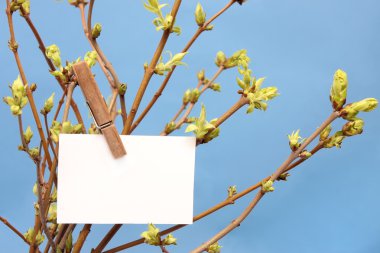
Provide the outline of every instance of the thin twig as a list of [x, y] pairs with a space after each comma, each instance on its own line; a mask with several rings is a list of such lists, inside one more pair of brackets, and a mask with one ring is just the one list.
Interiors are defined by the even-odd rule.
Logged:
[[[220, 202], [212, 207], [193, 217], [193, 222], [200, 220], [227, 206], [235, 203], [235, 201], [245, 196], [255, 190], [261, 187], [262, 183], [270, 179], [270, 175], [257, 183], [228, 198]], [[144, 243], [144, 238], [138, 239], [111, 249], [104, 252], [105, 253], [115, 253], [138, 245]], [[171, 233], [180, 229], [188, 225], [184, 224], [180, 224], [171, 227], [160, 232], [159, 235], [162, 236]], [[285, 172], [289, 171], [293, 169], [304, 162], [307, 159], [301, 158], [296, 161], [290, 165], [288, 167]], [[320, 142], [314, 149], [309, 152], [313, 155], [319, 151], [324, 146]]]
[[[55, 71], [56, 69], [54, 65], [50, 59], [46, 56], [46, 48], [44, 43], [39, 33], [31, 19], [29, 14], [25, 15], [23, 15], [24, 18], [34, 35], [34, 36], [38, 42], [39, 48], [50, 69], [50, 71]], [[71, 104], [71, 106], [74, 112], [78, 122], [84, 126], [83, 120], [80, 113], [77, 105], [73, 98]], [[58, 77], [55, 78], [63, 91], [65, 91], [65, 85], [63, 81]], [[85, 133], [85, 129], [83, 129], [84, 131]]]
[[26, 240], [26, 239], [22, 233], [10, 223], [9, 223], [7, 219], [6, 219], [1, 216], [0, 215], [0, 220], [10, 229], [17, 235], [26, 243], [29, 245], [31, 244]]
[[[135, 117], [140, 104], [150, 80], [154, 73], [154, 70], [166, 44], [168, 40], [169, 36], [171, 32], [171, 27], [164, 31], [160, 41], [157, 47], [153, 57], [144, 74], [144, 76], [134, 100], [132, 107], [129, 114], [128, 113], [127, 121], [121, 134], [129, 134], [133, 121]], [[172, 26], [175, 22], [175, 19], [180, 6], [182, 1], [180, 0], [176, 0], [173, 5], [172, 11], [171, 12], [171, 16], [173, 17]]]
[[74, 82], [70, 82], [68, 85], [66, 100], [65, 108], [64, 111], [63, 115], [62, 122], [63, 123], [67, 121], [70, 107], [70, 103], [72, 98], [73, 91], [75, 87], [76, 83]]
[[[176, 68], [176, 66], [173, 66], [172, 71], [169, 72], [162, 83], [159, 88], [146, 107], [136, 120], [131, 127], [129, 133], [133, 132], [136, 127], [138, 126], [148, 113], [162, 94], [164, 90]], [[187, 52], [196, 40], [206, 29], [206, 27], [218, 17], [231, 7], [236, 1], [237, 0], [231, 0], [227, 5], [222, 8], [219, 12], [214, 15], [207, 21], [205, 23], [201, 28], [200, 26], [192, 37], [188, 42], [182, 51], [181, 50], [182, 53]]]
[[[8, 21], [10, 36], [10, 40], [9, 42], [11, 46], [17, 65], [20, 75], [24, 85], [28, 84], [23, 67], [17, 50], [18, 46], [15, 36], [13, 24], [12, 13], [10, 8], [10, 4], [9, 0], [6, 0], [6, 12]], [[32, 113], [39, 133], [40, 138], [43, 144], [43, 149], [47, 157], [47, 161], [50, 168], [52, 163], [47, 144], [40, 119], [38, 115], [37, 111], [32, 92], [30, 89], [29, 84], [26, 87], [26, 93]]]
[[91, 253], [99, 253], [103, 251], [103, 250], [107, 245], [113, 237], [119, 230], [121, 228], [122, 224], [116, 224], [112, 226], [112, 227], [109, 231], [104, 237], [95, 249], [92, 250]]
[[[266, 192], [262, 190], [257, 193], [255, 197], [249, 204], [243, 212], [231, 223], [227, 226], [206, 242], [201, 245], [192, 251], [190, 253], [200, 253], [207, 249], [210, 245], [218, 241], [240, 225], [251, 212], [257, 204], [266, 193]], [[273, 182], [278, 179], [278, 178], [286, 169], [300, 154], [329, 124], [339, 117], [339, 112], [334, 112], [306, 139], [296, 151], [292, 152], [289, 156], [278, 168], [272, 175], [270, 178]]]

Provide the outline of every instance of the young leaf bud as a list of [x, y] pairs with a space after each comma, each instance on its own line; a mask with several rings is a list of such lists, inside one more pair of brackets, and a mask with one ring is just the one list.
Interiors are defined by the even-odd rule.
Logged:
[[166, 134], [170, 134], [172, 132], [176, 129], [176, 123], [172, 121], [168, 123], [167, 123], [165, 127], [165, 132]]
[[203, 81], [205, 78], [205, 70], [204, 69], [200, 71], [199, 71], [197, 75], [197, 77], [199, 81]]
[[183, 104], [185, 105], [189, 103], [190, 101], [191, 95], [192, 93], [190, 89], [189, 89], [185, 91], [183, 98]]
[[127, 84], [125, 83], [121, 83], [118, 90], [119, 95], [125, 95], [125, 94], [127, 90]]
[[262, 191], [265, 192], [265, 193], [274, 191], [273, 182], [272, 180], [269, 180], [265, 182], [262, 182]]
[[207, 248], [206, 252], [209, 253], [220, 253], [221, 251], [222, 246], [219, 245], [218, 242], [216, 242], [212, 244]]
[[92, 31], [92, 37], [93, 39], [97, 39], [100, 35], [102, 30], [102, 25], [100, 23], [96, 23], [93, 28]]
[[168, 234], [166, 238], [163, 241], [162, 239], [162, 244], [166, 246], [167, 245], [177, 245], [176, 241], [177, 239], [173, 237], [173, 235], [172, 234]]
[[335, 72], [333, 83], [330, 92], [330, 100], [335, 111], [339, 111], [342, 108], [346, 101], [347, 88], [348, 84], [347, 74], [343, 71], [343, 70], [339, 69]]
[[219, 51], [216, 56], [215, 64], [219, 67], [223, 66], [226, 60], [226, 57], [224, 53], [225, 52]]
[[198, 2], [197, 6], [196, 7], [195, 14], [195, 18], [196, 22], [198, 25], [199, 26], [203, 26], [206, 20], [206, 14], [203, 9], [202, 5]]
[[87, 52], [84, 58], [85, 62], [87, 63], [90, 68], [94, 66], [96, 63], [98, 55], [97, 54], [95, 51], [90, 51], [88, 52]]
[[159, 233], [159, 229], [154, 225], [150, 223], [149, 225], [148, 223], [148, 230], [141, 233], [141, 237], [144, 238], [144, 242], [147, 244], [156, 246], [160, 245], [161, 242], [160, 237], [158, 233]]
[[28, 144], [29, 144], [33, 136], [33, 133], [29, 125], [24, 133], [23, 132], [24, 139], [27, 145]]
[[293, 131], [291, 135], [288, 135], [289, 143], [289, 145], [292, 151], [295, 151], [300, 147], [301, 143], [300, 144], [299, 140], [302, 139], [299, 135], [300, 130], [298, 129], [297, 131]]
[[235, 184], [234, 186], [230, 186], [228, 189], [228, 198], [230, 198], [235, 195], [237, 194], [237, 189]]
[[343, 141], [345, 137], [342, 131], [339, 131], [325, 141], [323, 147], [326, 148], [331, 148], [335, 146], [335, 147], [340, 148]]
[[342, 130], [344, 136], [351, 136], [360, 134], [363, 132], [364, 122], [363, 120], [359, 119], [356, 120], [347, 122], [343, 127]]
[[321, 141], [325, 141], [329, 136], [330, 133], [332, 129], [332, 127], [330, 123], [326, 128], [324, 128], [320, 135], [320, 136], [319, 140]]

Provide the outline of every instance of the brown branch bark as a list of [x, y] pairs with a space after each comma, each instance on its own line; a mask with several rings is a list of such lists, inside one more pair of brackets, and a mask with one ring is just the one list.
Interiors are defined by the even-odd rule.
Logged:
[[83, 228], [80, 233], [72, 251], [74, 253], [79, 253], [81, 250], [87, 237], [91, 230], [91, 224], [85, 224], [83, 227]]

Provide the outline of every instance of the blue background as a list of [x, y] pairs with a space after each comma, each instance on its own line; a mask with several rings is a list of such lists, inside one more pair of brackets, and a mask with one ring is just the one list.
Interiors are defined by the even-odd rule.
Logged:
[[[380, 76], [380, 3], [376, 0], [322, 0], [318, 1], [274, 0], [251, 0], [242, 6], [235, 5], [216, 21], [214, 31], [202, 34], [184, 60], [189, 66], [177, 69], [164, 94], [151, 112], [134, 134], [157, 135], [178, 109], [185, 89], [196, 86], [196, 73], [204, 68], [209, 78], [215, 73], [214, 56], [219, 49], [229, 54], [246, 47], [252, 60], [251, 67], [257, 77], [267, 76], [265, 86], [278, 86], [281, 96], [270, 102], [267, 112], [257, 111], [247, 116], [244, 108], [222, 125], [220, 138], [197, 149], [194, 215], [225, 199], [227, 186], [235, 184], [240, 191], [272, 173], [289, 154], [287, 134], [300, 127], [302, 136], [306, 137], [331, 113], [331, 107], [328, 97], [333, 74], [340, 67], [349, 74], [348, 103], [367, 97], [380, 98], [379, 80]], [[323, 150], [292, 172], [288, 183], [277, 183], [275, 192], [267, 195], [241, 226], [220, 241], [224, 252], [258, 252], [262, 253], [283, 252], [371, 253], [380, 252], [379, 151], [380, 112], [376, 112], [360, 115], [366, 122], [364, 134], [344, 140], [341, 150], [333, 149]], [[142, 1], [96, 1], [93, 22], [102, 22], [103, 30], [99, 43], [116, 69], [121, 80], [128, 83], [128, 109], [143, 75], [143, 63], [150, 60], [161, 35], [150, 23], [154, 16], [143, 9]], [[33, 163], [17, 150], [20, 140], [18, 135], [17, 118], [10, 114], [8, 106], [0, 103], [0, 148], [1, 165], [0, 188], [0, 213], [23, 232], [33, 225], [33, 204], [36, 200], [31, 191], [36, 178]], [[32, 1], [31, 15], [47, 46], [54, 43], [60, 47], [62, 59], [73, 60], [90, 50], [81, 28], [79, 10], [62, 1]], [[35, 94], [38, 108], [42, 107], [43, 101], [55, 90], [57, 102], [62, 93], [51, 75], [24, 20], [15, 13], [14, 18], [17, 41], [20, 45], [19, 51], [28, 80], [39, 84]], [[186, 253], [211, 237], [237, 217], [253, 197], [253, 193], [230, 206], [174, 234], [178, 239], [178, 246], [168, 247], [169, 251]], [[239, 75], [235, 69], [224, 72], [218, 80], [222, 85], [222, 93], [208, 92], [200, 99], [206, 106], [209, 119], [218, 117], [238, 99], [235, 78]], [[11, 93], [7, 87], [17, 76], [18, 72], [11, 52], [7, 49], [8, 31], [6, 17], [2, 11], [0, 17], [0, 48], [1, 98]], [[182, 36], [171, 36], [166, 48], [174, 53], [180, 51], [196, 29], [193, 14], [197, 1], [183, 1], [177, 22], [183, 29]], [[2, 252], [27, 252], [26, 244], [0, 223], [0, 243]], [[110, 243], [109, 248], [138, 238], [146, 225], [125, 225]], [[95, 225], [85, 245], [86, 253], [109, 230], [109, 225]], [[201, 1], [209, 17], [228, 2], [225, 0]], [[142, 104], [142, 108], [155, 92], [163, 78], [154, 75]], [[106, 97], [110, 93], [107, 83], [97, 66], [97, 79]], [[138, 246], [128, 252], [159, 252], [157, 248]], [[88, 114], [80, 93], [76, 91], [75, 97], [83, 114]], [[25, 125], [33, 123], [27, 106], [24, 111]], [[334, 126], [337, 131], [344, 122], [339, 120]], [[193, 112], [194, 117], [199, 114], [199, 104]], [[5, 1], [0, 1], [0, 9], [5, 10]], [[86, 116], [87, 127], [92, 120]], [[177, 134], [184, 134], [182, 128]]]

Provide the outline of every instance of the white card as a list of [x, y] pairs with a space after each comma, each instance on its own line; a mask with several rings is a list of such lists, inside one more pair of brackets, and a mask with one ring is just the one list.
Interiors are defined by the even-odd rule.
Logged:
[[195, 156], [195, 137], [133, 136], [120, 136], [128, 154], [116, 160], [110, 151], [103, 135], [60, 134], [59, 140], [58, 190], [57, 217], [58, 223], [124, 224], [144, 224], [148, 223], [161, 224], [191, 224], [193, 220], [193, 199]]

